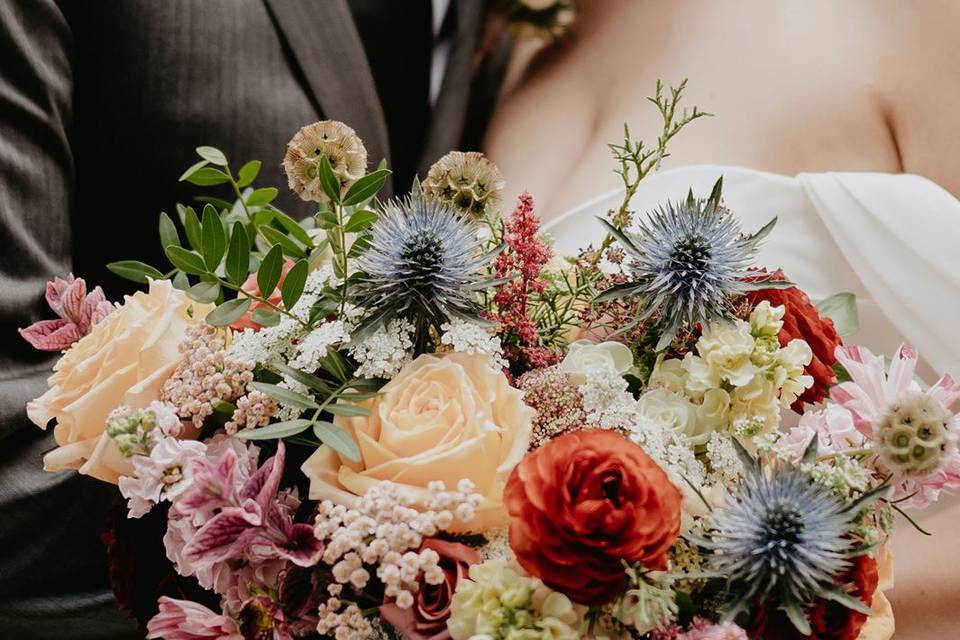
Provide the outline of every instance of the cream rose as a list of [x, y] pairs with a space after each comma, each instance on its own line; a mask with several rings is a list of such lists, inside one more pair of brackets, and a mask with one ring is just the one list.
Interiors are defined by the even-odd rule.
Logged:
[[132, 467], [105, 433], [106, 419], [110, 411], [123, 404], [136, 408], [144, 407], [158, 398], [161, 385], [171, 374], [179, 359], [178, 348], [188, 327], [199, 323], [211, 307], [193, 302], [166, 280], [150, 282], [149, 291], [127, 296], [124, 303], [102, 321], [94, 326], [91, 332], [71, 347], [54, 366], [54, 374], [48, 379], [49, 391], [27, 405], [27, 416], [42, 429], [55, 419], [54, 438], [59, 447], [44, 456], [44, 468], [49, 471], [72, 469], [108, 482], [116, 483], [120, 475], [132, 475]]
[[520, 391], [512, 387], [487, 356], [479, 354], [449, 353], [444, 356], [422, 355], [401, 370], [399, 374], [381, 389], [381, 395], [364, 403], [373, 414], [367, 417], [337, 418], [337, 422], [359, 443], [361, 462], [348, 461], [326, 446], [321, 446], [301, 467], [310, 482], [309, 498], [350, 504], [377, 482], [388, 480], [398, 484], [417, 505], [423, 505], [428, 497], [427, 484], [440, 479], [452, 490], [464, 478], [472, 480], [484, 500], [477, 510], [477, 518], [458, 530], [477, 530], [506, 524], [507, 516], [502, 503], [502, 493], [508, 474], [527, 451], [534, 410], [525, 405]]
[[589, 340], [579, 340], [569, 345], [567, 354], [558, 367], [570, 376], [570, 381], [577, 385], [585, 383], [589, 370], [597, 367], [609, 365], [621, 375], [627, 372], [633, 366], [633, 356], [630, 348], [621, 343], [608, 341], [599, 343], [595, 343]]
[[690, 402], [685, 396], [663, 387], [658, 387], [644, 393], [640, 398], [637, 405], [637, 410], [640, 415], [659, 424], [680, 436], [692, 445], [702, 445], [709, 439], [711, 431], [700, 427], [697, 416], [697, 407]]

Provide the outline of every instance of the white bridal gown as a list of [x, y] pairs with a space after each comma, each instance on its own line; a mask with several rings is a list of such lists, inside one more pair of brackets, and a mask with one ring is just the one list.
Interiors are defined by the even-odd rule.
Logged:
[[[842, 291], [856, 294], [860, 323], [859, 333], [844, 340], [849, 344], [859, 344], [889, 356], [902, 341], [917, 347], [925, 363], [925, 377], [946, 372], [960, 378], [960, 201], [938, 185], [918, 175], [904, 174], [834, 172], [788, 176], [730, 166], [696, 165], [662, 171], [648, 176], [640, 185], [629, 206], [639, 217], [668, 200], [680, 200], [692, 188], [696, 197], [707, 197], [717, 178], [724, 176], [724, 202], [739, 220], [745, 233], [753, 233], [776, 215], [779, 222], [760, 248], [757, 264], [771, 270], [780, 268], [816, 302]], [[595, 218], [621, 205], [623, 189], [595, 197], [545, 225], [544, 230], [554, 237], [558, 251], [572, 255], [589, 243], [598, 244], [604, 233]]]

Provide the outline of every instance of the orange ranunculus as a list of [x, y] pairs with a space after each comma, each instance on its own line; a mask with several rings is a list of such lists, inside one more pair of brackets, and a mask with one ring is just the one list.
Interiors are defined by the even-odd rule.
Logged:
[[641, 563], [648, 569], [665, 569], [668, 551], [679, 535], [681, 494], [663, 470], [637, 445], [615, 432], [606, 430], [583, 430], [566, 434], [551, 441], [524, 457], [511, 474], [504, 495], [504, 502], [513, 519], [510, 526], [510, 543], [521, 565], [551, 588], [582, 604], [597, 605], [609, 602], [625, 591], [628, 581], [622, 562]]
[[[239, 319], [230, 325], [231, 330], [241, 331], [248, 328], [256, 331], [264, 327], [252, 319], [254, 311], [261, 308], [269, 310], [269, 306], [261, 302], [254, 302]], [[282, 306], [281, 287], [288, 273], [295, 263], [288, 259], [283, 262], [280, 279], [274, 290], [267, 298], [270, 303], [277, 306]], [[245, 292], [257, 296], [263, 295], [257, 283], [257, 273], [252, 273], [242, 285], [240, 296]]]
[[[832, 320], [822, 316], [803, 291], [795, 287], [786, 289], [763, 289], [747, 294], [751, 304], [756, 305], [763, 301], [768, 301], [773, 306], [784, 306], [785, 310], [782, 328], [777, 338], [782, 346], [788, 345], [791, 340], [802, 339], [809, 345], [813, 353], [812, 361], [805, 367], [805, 373], [813, 377], [814, 383], [794, 402], [793, 409], [799, 413], [803, 412], [804, 403], [816, 404], [827, 396], [827, 387], [836, 383], [837, 379], [833, 367], [836, 362], [835, 351], [842, 341], [835, 328]], [[769, 275], [773, 280], [782, 281], [787, 279], [781, 269]]]

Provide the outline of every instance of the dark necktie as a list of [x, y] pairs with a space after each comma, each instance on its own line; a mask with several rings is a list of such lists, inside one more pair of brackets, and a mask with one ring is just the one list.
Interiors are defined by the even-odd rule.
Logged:
[[[395, 193], [403, 195], [410, 187], [425, 144], [431, 111], [429, 100], [430, 74], [433, 47], [432, 0], [348, 0], [370, 66], [387, 124]], [[371, 162], [378, 162], [379, 158], [371, 158]]]

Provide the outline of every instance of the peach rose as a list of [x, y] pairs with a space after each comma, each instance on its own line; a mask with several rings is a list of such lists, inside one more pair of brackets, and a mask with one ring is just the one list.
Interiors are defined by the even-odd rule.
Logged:
[[388, 480], [398, 484], [417, 505], [423, 505], [428, 497], [427, 484], [440, 479], [452, 490], [462, 478], [471, 479], [484, 499], [473, 522], [454, 525], [453, 530], [479, 530], [506, 524], [508, 520], [502, 501], [502, 493], [508, 475], [527, 450], [534, 410], [524, 405], [522, 392], [510, 386], [501, 371], [493, 366], [489, 357], [479, 354], [449, 353], [442, 357], [426, 354], [417, 358], [381, 389], [382, 395], [367, 401], [364, 406], [373, 413], [369, 417], [340, 418], [335, 419], [359, 444], [362, 461], [354, 462], [344, 459], [327, 446], [321, 446], [301, 467], [310, 482], [309, 498], [350, 504], [377, 482]]
[[38, 426], [45, 429], [51, 420], [55, 420], [54, 437], [59, 447], [44, 456], [44, 468], [49, 471], [72, 469], [108, 482], [116, 483], [119, 475], [132, 475], [132, 467], [105, 433], [107, 415], [116, 407], [125, 404], [135, 408], [144, 407], [158, 398], [161, 385], [171, 374], [179, 359], [178, 346], [189, 326], [199, 324], [212, 306], [193, 302], [166, 280], [150, 281], [148, 292], [139, 292], [125, 298], [125, 302], [64, 353], [54, 367], [47, 392], [27, 405], [27, 416]]

